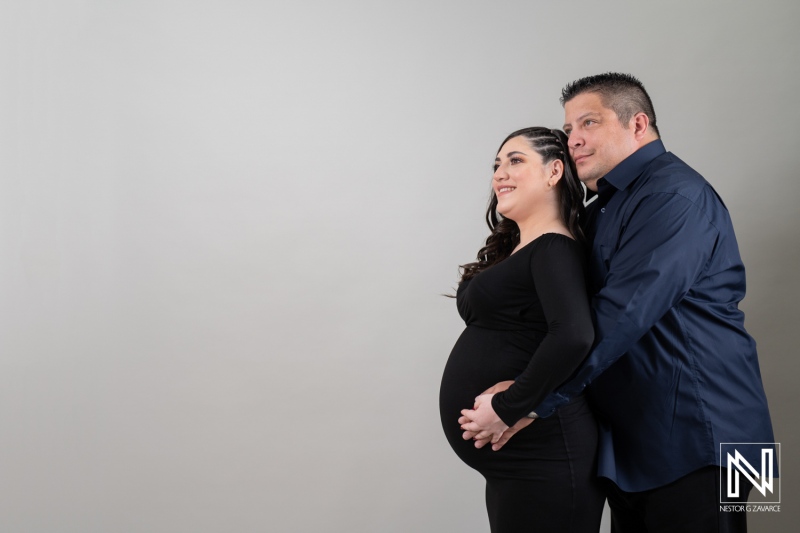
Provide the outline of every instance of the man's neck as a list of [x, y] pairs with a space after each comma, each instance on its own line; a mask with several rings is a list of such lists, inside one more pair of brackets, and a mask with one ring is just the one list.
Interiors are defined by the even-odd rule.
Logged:
[[[652, 142], [661, 139], [654, 132], [650, 132], [639, 142], [637, 144], [634, 151], [627, 155], [623, 161], [640, 150], [642, 148]], [[587, 188], [592, 191], [596, 193], [598, 192], [598, 181], [604, 177], [604, 176], [591, 180], [583, 182]], [[613, 171], [616, 166], [609, 171], [609, 172]]]

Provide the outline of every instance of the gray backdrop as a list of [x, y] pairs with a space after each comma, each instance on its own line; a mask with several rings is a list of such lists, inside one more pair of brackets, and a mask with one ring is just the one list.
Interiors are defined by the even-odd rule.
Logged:
[[462, 326], [452, 300], [440, 296], [456, 285], [458, 264], [472, 260], [487, 231], [482, 222], [495, 150], [508, 131], [531, 125], [561, 126], [560, 88], [572, 79], [609, 70], [632, 72], [644, 81], [654, 100], [665, 145], [709, 178], [730, 207], [748, 273], [747, 326], [757, 340], [777, 438], [783, 445], [783, 504], [780, 514], [751, 515], [752, 531], [789, 530], [800, 518], [797, 403], [798, 242], [800, 43], [796, 30], [800, 4], [792, 0], [759, 2], [606, 2], [322, 1], [6, 1], [0, 8], [0, 530], [4, 532], [398, 532], [487, 531], [481, 478], [455, 458], [441, 432], [437, 408], [439, 377]]

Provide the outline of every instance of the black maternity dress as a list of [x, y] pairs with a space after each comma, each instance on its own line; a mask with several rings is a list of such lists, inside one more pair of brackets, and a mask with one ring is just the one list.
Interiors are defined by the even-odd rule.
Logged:
[[440, 413], [445, 434], [456, 455], [486, 478], [486, 502], [492, 532], [598, 532], [604, 499], [595, 478], [597, 433], [596, 422], [582, 395], [549, 416], [539, 419], [512, 437], [497, 453], [488, 446], [476, 450], [473, 442], [464, 440], [457, 420], [462, 409], [472, 408], [476, 396], [499, 381], [516, 380], [507, 391], [495, 395], [492, 405], [502, 420], [510, 426], [532, 410], [576, 369], [588, 352], [594, 337], [586, 290], [585, 255], [581, 244], [563, 235], [547, 233], [532, 241], [504, 260], [461, 284], [457, 292], [457, 306], [466, 326], [451, 353], [445, 368], [440, 391]]

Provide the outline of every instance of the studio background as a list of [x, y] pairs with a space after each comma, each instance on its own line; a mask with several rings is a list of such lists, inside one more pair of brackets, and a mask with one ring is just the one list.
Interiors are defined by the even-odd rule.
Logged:
[[440, 296], [456, 287], [458, 265], [472, 260], [487, 233], [483, 220], [495, 150], [508, 132], [530, 125], [561, 126], [560, 89], [573, 79], [610, 70], [634, 73], [653, 97], [664, 144], [713, 183], [731, 212], [748, 275], [747, 328], [756, 339], [776, 436], [783, 446], [781, 513], [750, 515], [751, 532], [788, 531], [800, 520], [797, 326], [800, 133], [799, 3], [792, 1], [737, 2], [509, 1], [306, 2], [204, 1], [6, 1], [0, 9], [0, 532], [488, 532], [481, 477], [458, 461], [442, 435], [438, 413], [438, 383], [450, 349], [463, 327], [452, 300]]

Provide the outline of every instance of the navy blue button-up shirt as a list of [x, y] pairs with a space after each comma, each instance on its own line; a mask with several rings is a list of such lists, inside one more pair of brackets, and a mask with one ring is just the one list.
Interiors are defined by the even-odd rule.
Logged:
[[[592, 301], [596, 330], [595, 347], [578, 371], [535, 410], [544, 417], [587, 388], [600, 423], [599, 475], [609, 478], [625, 491], [640, 491], [662, 486], [704, 466], [720, 464], [720, 443], [774, 441], [766, 397], [762, 385], [755, 344], [744, 328], [744, 315], [737, 307], [745, 293], [745, 274], [728, 211], [710, 184], [656, 140], [646, 145], [619, 164], [599, 182], [599, 197], [589, 208], [587, 234], [593, 237], [590, 265]], [[760, 457], [745, 457], [752, 464], [760, 464]]]

